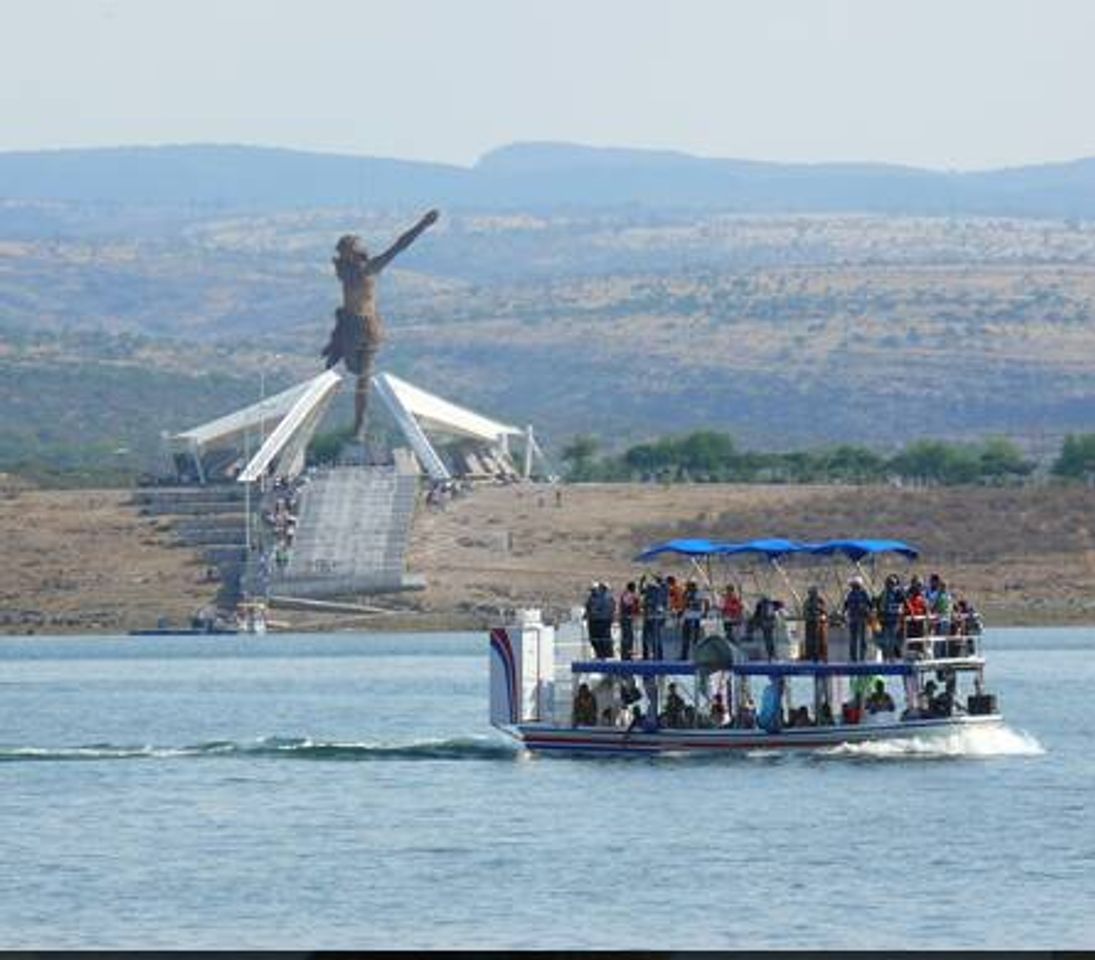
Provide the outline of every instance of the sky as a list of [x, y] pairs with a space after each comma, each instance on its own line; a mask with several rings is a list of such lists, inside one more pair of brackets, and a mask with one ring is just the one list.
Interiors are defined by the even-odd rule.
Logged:
[[678, 150], [705, 156], [781, 161], [877, 161], [943, 169], [979, 169], [1095, 156], [1090, 97], [1095, 90], [1095, 1], [1081, 0], [306, 0], [0, 0], [0, 150], [171, 143], [242, 143], [471, 165], [488, 150], [516, 141], [551, 141]]

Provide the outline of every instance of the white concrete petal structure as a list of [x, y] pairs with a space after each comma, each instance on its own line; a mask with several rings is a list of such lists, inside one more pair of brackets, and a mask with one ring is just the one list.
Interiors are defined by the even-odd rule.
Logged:
[[372, 378], [372, 386], [393, 417], [430, 478], [435, 481], [451, 480], [451, 473], [426, 436], [427, 431], [475, 440], [497, 450], [508, 460], [508, 441], [510, 437], [530, 437], [528, 431], [490, 419], [416, 387], [388, 373], [380, 373]]
[[305, 448], [343, 379], [334, 371], [326, 371], [318, 376], [228, 415], [171, 436], [169, 440], [172, 449], [191, 454], [204, 483], [202, 455], [208, 449], [233, 445], [252, 433], [264, 433], [268, 428], [274, 427], [256, 453], [243, 468], [238, 477], [239, 482], [252, 482], [262, 476], [272, 463], [277, 463], [281, 474], [294, 475], [302, 469]]

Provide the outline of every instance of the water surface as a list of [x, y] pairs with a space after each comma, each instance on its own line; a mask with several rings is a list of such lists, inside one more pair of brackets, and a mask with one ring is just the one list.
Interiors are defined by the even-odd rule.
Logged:
[[1014, 629], [989, 637], [989, 675], [1009, 724], [1003, 732], [974, 731], [942, 744], [880, 745], [783, 756], [594, 759], [526, 756], [487, 726], [485, 638], [471, 634], [144, 638], [19, 638], [0, 641], [0, 947], [513, 948], [1084, 947], [1095, 941], [1095, 830], [1091, 827], [1095, 763], [1086, 729], [1095, 671], [1095, 631]]

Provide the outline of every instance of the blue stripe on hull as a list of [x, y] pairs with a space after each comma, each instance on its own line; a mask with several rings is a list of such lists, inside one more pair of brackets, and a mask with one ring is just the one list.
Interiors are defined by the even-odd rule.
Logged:
[[943, 720], [906, 721], [899, 724], [817, 729], [792, 729], [773, 734], [755, 730], [734, 732], [705, 730], [629, 734], [624, 731], [520, 725], [508, 732], [531, 750], [542, 751], [625, 755], [676, 752], [719, 752], [752, 750], [812, 749], [850, 744], [905, 739], [921, 735], [940, 735], [968, 727], [999, 724], [1003, 721], [999, 714]]

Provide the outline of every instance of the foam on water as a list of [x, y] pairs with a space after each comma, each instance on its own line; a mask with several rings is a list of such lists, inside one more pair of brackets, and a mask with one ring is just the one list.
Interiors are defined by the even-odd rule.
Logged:
[[[489, 760], [510, 761], [525, 755], [517, 744], [491, 737], [472, 736], [392, 742], [317, 741], [306, 737], [268, 737], [248, 742], [216, 741], [184, 746], [120, 745], [101, 743], [66, 747], [0, 746], [0, 762], [136, 760], [227, 757], [338, 761]], [[945, 759], [1043, 755], [1045, 750], [1033, 735], [1003, 725], [988, 727], [967, 727], [946, 734], [818, 748], [804, 755], [826, 759]], [[792, 755], [785, 751], [757, 749], [738, 753], [712, 754], [689, 752], [645, 757], [660, 762], [704, 763], [729, 759], [778, 762]], [[605, 760], [604, 755], [559, 753], [559, 759]]]
[[304, 738], [269, 737], [250, 742], [214, 741], [189, 746], [171, 747], [146, 745], [134, 746], [106, 744], [93, 744], [68, 747], [36, 747], [32, 746], [0, 747], [0, 762], [55, 761], [92, 761], [226, 757], [361, 761], [378, 760], [512, 760], [517, 754], [516, 747], [504, 741], [475, 737], [416, 740], [404, 743], [358, 742], [325, 742]]
[[966, 727], [943, 734], [854, 744], [849, 743], [819, 750], [815, 755], [830, 758], [899, 759], [948, 759], [1043, 755], [1045, 750], [1035, 737], [1023, 731], [1014, 730], [1004, 724], [990, 726]]

